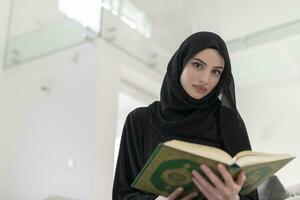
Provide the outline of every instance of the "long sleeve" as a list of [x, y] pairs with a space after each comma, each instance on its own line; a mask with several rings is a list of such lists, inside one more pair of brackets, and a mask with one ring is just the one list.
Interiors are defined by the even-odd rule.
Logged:
[[156, 195], [147, 194], [140, 191], [134, 189], [130, 187], [131, 184], [145, 163], [143, 155], [142, 146], [141, 140], [138, 133], [142, 133], [142, 130], [136, 130], [140, 128], [138, 125], [138, 121], [133, 112], [128, 115], [123, 130], [122, 135], [119, 152], [115, 174], [113, 188], [113, 195], [112, 193], [113, 200], [152, 200], [156, 198]]

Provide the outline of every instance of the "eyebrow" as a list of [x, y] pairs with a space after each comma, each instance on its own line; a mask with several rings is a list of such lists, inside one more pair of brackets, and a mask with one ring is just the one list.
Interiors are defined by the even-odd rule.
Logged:
[[[191, 58], [200, 62], [206, 66], [207, 66], [207, 63], [206, 63], [200, 59], [196, 58]], [[225, 69], [221, 66], [214, 66], [214, 68], [223, 69]]]

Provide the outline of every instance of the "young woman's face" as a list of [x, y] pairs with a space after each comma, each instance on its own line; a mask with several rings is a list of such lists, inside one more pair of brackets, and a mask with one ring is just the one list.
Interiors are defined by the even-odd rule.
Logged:
[[222, 73], [224, 69], [225, 64], [224, 60], [217, 50], [210, 48], [208, 48], [203, 50], [198, 53], [188, 61], [183, 70], [180, 79], [181, 84], [185, 91], [193, 98], [198, 100], [204, 97], [208, 94], [215, 88], [219, 81]]

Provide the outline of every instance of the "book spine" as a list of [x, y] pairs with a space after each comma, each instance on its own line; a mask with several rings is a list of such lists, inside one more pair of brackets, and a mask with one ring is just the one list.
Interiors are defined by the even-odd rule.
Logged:
[[159, 151], [163, 145], [163, 143], [159, 143], [158, 146], [157, 146], [148, 160], [137, 177], [131, 185], [131, 187], [134, 187], [136, 184], [140, 179], [140, 178], [144, 173], [144, 172], [148, 166], [154, 158]]

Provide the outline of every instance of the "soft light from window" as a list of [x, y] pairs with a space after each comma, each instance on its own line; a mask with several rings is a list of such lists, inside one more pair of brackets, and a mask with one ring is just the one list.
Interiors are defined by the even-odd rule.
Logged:
[[138, 32], [147, 38], [150, 38], [151, 36], [151, 22], [143, 10], [138, 7], [133, 3], [129, 0], [128, 0], [123, 1], [123, 2], [120, 15], [121, 15], [121, 20], [125, 23], [130, 27]]
[[122, 21], [133, 29], [135, 30], [137, 28], [137, 24], [131, 20], [123, 16], [121, 18]]
[[101, 32], [100, 31], [101, 10], [101, 0], [75, 0], [77, 1], [71, 0], [59, 0], [58, 3], [58, 9], [68, 17], [72, 19], [73, 19], [79, 23], [84, 27], [89, 28], [97, 33]]

